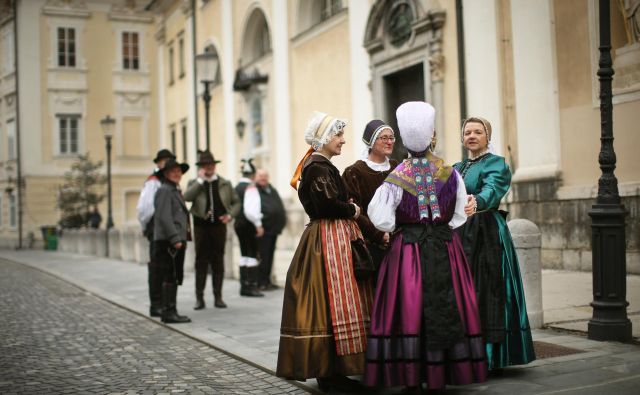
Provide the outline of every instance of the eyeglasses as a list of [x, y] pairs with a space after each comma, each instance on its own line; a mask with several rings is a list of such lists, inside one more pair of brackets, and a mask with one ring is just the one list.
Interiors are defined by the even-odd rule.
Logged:
[[384, 142], [385, 143], [389, 142], [394, 143], [396, 140], [397, 139], [393, 136], [381, 136], [376, 139]]

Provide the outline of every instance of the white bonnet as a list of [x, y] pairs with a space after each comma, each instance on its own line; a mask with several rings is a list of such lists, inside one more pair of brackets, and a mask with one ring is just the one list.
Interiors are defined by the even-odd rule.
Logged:
[[319, 150], [322, 146], [330, 141], [332, 137], [340, 132], [342, 132], [347, 123], [343, 120], [334, 117], [325, 113], [315, 111], [308, 123], [304, 136], [307, 143], [312, 146], [315, 151]]
[[414, 101], [412, 102], [407, 102], [398, 107], [396, 111], [396, 115], [399, 132], [405, 147], [409, 150], [415, 152], [421, 152], [426, 150], [429, 146], [434, 135], [435, 115], [435, 110], [433, 106], [425, 102]]

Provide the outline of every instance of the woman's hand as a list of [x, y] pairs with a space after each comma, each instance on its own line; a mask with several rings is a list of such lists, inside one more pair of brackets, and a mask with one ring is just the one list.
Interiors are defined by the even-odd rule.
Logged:
[[361, 210], [359, 206], [355, 203], [354, 204], [353, 199], [349, 199], [348, 202], [349, 203], [353, 205], [355, 209], [355, 213], [353, 217], [351, 218], [356, 219], [359, 217]]
[[464, 208], [465, 213], [468, 217], [471, 216], [476, 213], [477, 207], [477, 202], [474, 195], [468, 195], [467, 198], [467, 203]]
[[181, 242], [177, 242], [174, 244], [174, 248], [177, 250], [181, 249], [183, 247], [183, 243]]

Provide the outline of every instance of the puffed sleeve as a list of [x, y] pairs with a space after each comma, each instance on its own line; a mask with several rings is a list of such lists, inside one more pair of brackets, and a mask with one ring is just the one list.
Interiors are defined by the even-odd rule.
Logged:
[[261, 211], [261, 198], [258, 189], [255, 185], [250, 184], [245, 191], [243, 206], [243, 212], [246, 218], [257, 228], [262, 226], [262, 221], [263, 215]]
[[402, 198], [403, 189], [398, 186], [385, 181], [376, 191], [369, 205], [367, 210], [369, 218], [376, 228], [383, 232], [392, 232], [395, 228], [395, 216], [396, 210]]
[[454, 229], [462, 225], [466, 222], [467, 218], [464, 208], [466, 204], [467, 200], [467, 193], [463, 178], [460, 175], [457, 170], [454, 170], [453, 173], [457, 178], [457, 184], [456, 203], [454, 213], [452, 218], [448, 223], [451, 228]]
[[[360, 182], [364, 182], [350, 166], [343, 173], [342, 177], [347, 189], [349, 197], [353, 199], [354, 203], [363, 208], [363, 201]], [[378, 243], [382, 243], [385, 233], [377, 229], [370, 220], [367, 213], [361, 212], [356, 221], [363, 234], [365, 239], [372, 240]]]
[[498, 208], [500, 201], [507, 192], [510, 186], [511, 178], [511, 172], [503, 157], [493, 155], [484, 161], [481, 176], [482, 186], [480, 192], [475, 195], [477, 202], [477, 210], [483, 210], [491, 208]]
[[340, 177], [332, 175], [327, 167], [318, 165], [309, 165], [303, 176], [306, 182], [310, 182], [310, 199], [314, 207], [315, 212], [322, 218], [352, 218], [355, 214], [355, 209], [354, 205], [338, 199], [339, 191], [337, 183], [343, 182]]

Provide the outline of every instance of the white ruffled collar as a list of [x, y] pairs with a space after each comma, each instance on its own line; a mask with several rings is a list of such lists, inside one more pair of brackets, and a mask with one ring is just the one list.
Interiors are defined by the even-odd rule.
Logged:
[[385, 161], [381, 163], [378, 163], [374, 162], [367, 158], [363, 158], [363, 160], [368, 167], [375, 171], [386, 171], [390, 169], [390, 162], [388, 157], [385, 157]]

